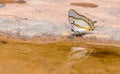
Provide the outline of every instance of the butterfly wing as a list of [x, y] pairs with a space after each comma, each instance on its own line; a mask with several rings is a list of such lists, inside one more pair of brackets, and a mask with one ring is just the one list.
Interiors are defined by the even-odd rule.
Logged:
[[85, 16], [78, 14], [75, 10], [71, 9], [70, 8], [68, 15], [69, 21], [72, 26], [72, 28], [73, 30], [78, 32], [87, 31], [94, 30], [94, 23], [93, 23], [91, 19], [90, 21], [90, 19], [85, 17]]

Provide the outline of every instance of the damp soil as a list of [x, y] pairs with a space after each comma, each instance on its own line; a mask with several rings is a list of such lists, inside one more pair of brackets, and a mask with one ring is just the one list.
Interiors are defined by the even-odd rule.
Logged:
[[17, 0], [19, 1], [13, 0], [0, 0], [0, 4], [13, 3], [23, 4], [27, 2], [23, 0]]
[[76, 6], [87, 7], [94, 8], [98, 7], [98, 5], [91, 3], [72, 3], [70, 4]]
[[67, 59], [71, 50], [72, 47], [76, 45], [73, 45], [73, 42], [58, 42], [41, 44], [29, 42], [25, 42], [17, 41], [12, 40], [0, 39], [0, 74], [49, 74], [47, 73], [52, 74], [119, 74], [120, 72], [120, 47], [109, 46], [101, 45], [96, 45], [81, 43], [77, 43], [77, 46], [80, 46], [92, 50], [91, 54], [86, 59], [81, 62], [79, 58], [77, 61], [77, 62], [71, 65], [68, 65], [69, 61], [67, 61]]

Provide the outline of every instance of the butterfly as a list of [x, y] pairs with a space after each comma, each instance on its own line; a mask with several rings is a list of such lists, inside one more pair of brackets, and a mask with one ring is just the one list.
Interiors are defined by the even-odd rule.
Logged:
[[70, 9], [68, 13], [68, 18], [69, 22], [71, 25], [71, 30], [77, 34], [83, 34], [88, 32], [91, 31], [95, 30], [94, 22], [95, 23], [97, 22], [95, 21], [93, 22], [92, 20], [86, 17], [85, 16], [78, 13], [74, 10], [72, 9]]

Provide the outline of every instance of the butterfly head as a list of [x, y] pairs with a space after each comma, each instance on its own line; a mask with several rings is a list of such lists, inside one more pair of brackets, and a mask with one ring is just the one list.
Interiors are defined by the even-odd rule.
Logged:
[[96, 21], [95, 21], [91, 24], [94, 24], [90, 27], [90, 31], [91, 29], [92, 31], [96, 29], [97, 26], [93, 25], [98, 22]]

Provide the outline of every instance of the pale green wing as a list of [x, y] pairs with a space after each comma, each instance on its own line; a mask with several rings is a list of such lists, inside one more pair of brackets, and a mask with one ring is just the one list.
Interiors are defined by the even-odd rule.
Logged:
[[91, 31], [89, 30], [94, 30], [94, 23], [93, 23], [91, 19], [90, 21], [90, 19], [85, 17], [85, 16], [78, 14], [75, 10], [71, 9], [70, 9], [68, 14], [68, 18], [70, 23], [73, 27], [76, 27], [80, 29], [85, 29]]

